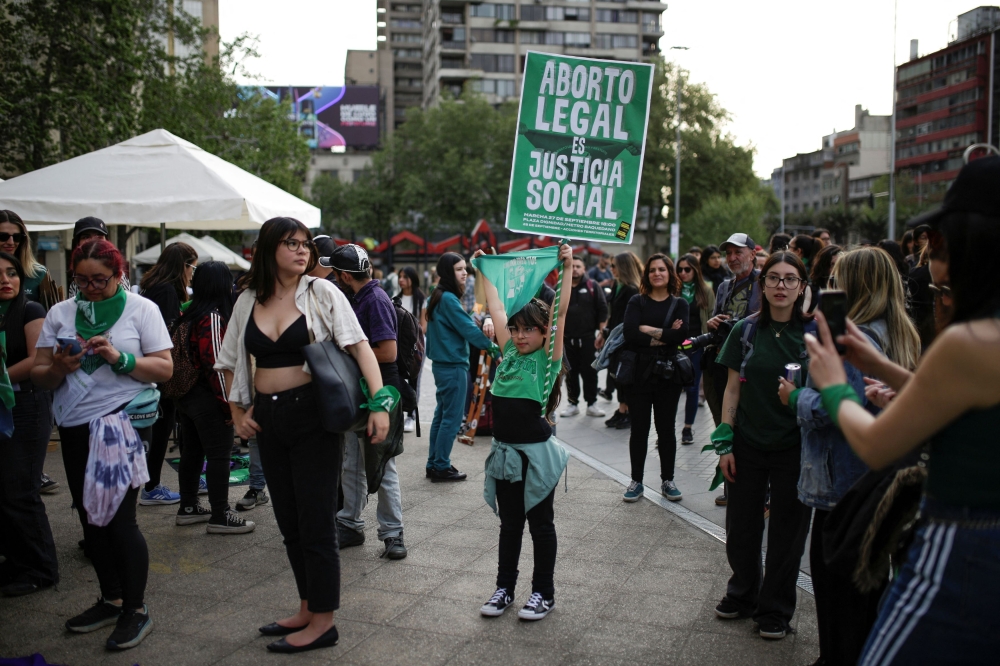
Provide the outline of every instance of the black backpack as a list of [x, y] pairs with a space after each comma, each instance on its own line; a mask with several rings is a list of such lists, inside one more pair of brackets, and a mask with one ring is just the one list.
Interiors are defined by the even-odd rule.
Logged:
[[402, 307], [400, 297], [398, 296], [392, 299], [397, 317], [397, 364], [402, 379], [407, 380], [414, 386], [425, 356], [425, 345], [423, 332], [417, 319], [412, 313]]

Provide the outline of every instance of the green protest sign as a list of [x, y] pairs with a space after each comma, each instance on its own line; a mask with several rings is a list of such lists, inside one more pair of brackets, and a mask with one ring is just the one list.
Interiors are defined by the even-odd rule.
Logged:
[[643, 160], [653, 74], [653, 65], [528, 52], [525, 64], [507, 212], [507, 228], [513, 231], [550, 236], [606, 242], [630, 243], [633, 235]]

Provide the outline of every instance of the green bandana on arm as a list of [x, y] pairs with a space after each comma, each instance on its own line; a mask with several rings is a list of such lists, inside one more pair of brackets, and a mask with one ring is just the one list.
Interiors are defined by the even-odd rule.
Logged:
[[[714, 450], [720, 456], [732, 453], [734, 436], [734, 432], [732, 428], [729, 424], [721, 423], [711, 435], [711, 444], [704, 446], [702, 451]], [[725, 481], [723, 474], [719, 465], [717, 464], [714, 477], [709, 490], [714, 490]]]
[[116, 323], [123, 313], [126, 302], [126, 291], [119, 285], [116, 294], [110, 298], [100, 301], [89, 301], [84, 298], [82, 291], [76, 294], [75, 301], [77, 308], [75, 323], [77, 333], [83, 340], [88, 340], [107, 331]]

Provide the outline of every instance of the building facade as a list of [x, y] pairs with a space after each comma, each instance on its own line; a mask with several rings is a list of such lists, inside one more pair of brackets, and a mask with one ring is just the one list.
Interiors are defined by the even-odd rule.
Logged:
[[896, 172], [910, 174], [930, 201], [940, 199], [963, 165], [963, 153], [968, 146], [977, 143], [998, 144], [1000, 101], [997, 82], [1000, 65], [1000, 7], [979, 7], [958, 17], [956, 39], [943, 49], [911, 60], [897, 68], [896, 85]]
[[826, 167], [832, 159], [832, 152], [826, 148], [808, 153], [800, 153], [793, 157], [784, 159], [782, 168], [784, 187], [782, 202], [786, 215], [820, 210], [822, 204], [825, 178], [829, 176], [830, 170]]
[[855, 108], [855, 121], [852, 129], [833, 133], [823, 138], [824, 148], [830, 151], [831, 158], [822, 187], [821, 209], [839, 205], [858, 207], [869, 202], [873, 183], [890, 171], [891, 116], [873, 116], [859, 104]]

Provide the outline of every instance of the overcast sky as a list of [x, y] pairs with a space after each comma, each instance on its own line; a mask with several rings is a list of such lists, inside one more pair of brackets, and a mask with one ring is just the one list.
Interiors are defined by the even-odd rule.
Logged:
[[[744, 0], [669, 0], [663, 19], [662, 49], [690, 72], [693, 80], [705, 83], [734, 118], [728, 129], [740, 144], [756, 146], [755, 171], [764, 178], [788, 156], [819, 149], [822, 135], [853, 127], [855, 104], [862, 104], [874, 114], [890, 114], [892, 98], [893, 1], [889, 0], [841, 0], [833, 4], [782, 0], [751, 2]], [[279, 2], [272, 0], [220, 0], [220, 32], [225, 41], [245, 32], [259, 36], [261, 59], [252, 67], [271, 83], [293, 85], [343, 85], [346, 50], [376, 48], [375, 0], [302, 0]], [[944, 47], [954, 33], [956, 15], [980, 5], [972, 0], [898, 0], [897, 62], [908, 60], [910, 39], [918, 39], [921, 55]], [[688, 51], [667, 51], [674, 45], [690, 47]]]

